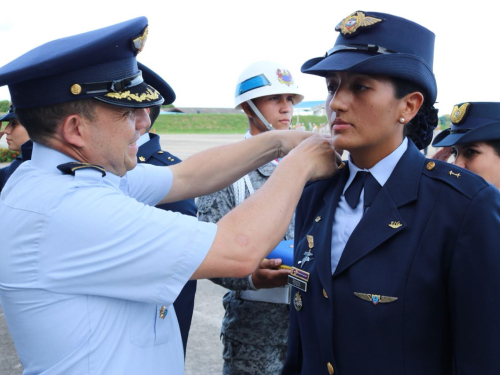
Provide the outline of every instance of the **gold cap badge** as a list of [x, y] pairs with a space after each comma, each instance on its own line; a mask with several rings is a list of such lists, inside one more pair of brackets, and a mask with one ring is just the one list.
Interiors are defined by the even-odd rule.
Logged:
[[133, 47], [135, 51], [137, 51], [136, 55], [140, 53], [144, 48], [147, 39], [148, 33], [148, 28], [147, 25], [142, 34], [142, 35], [137, 36], [136, 38], [132, 40]]
[[373, 26], [385, 20], [371, 16], [367, 16], [364, 12], [358, 11], [345, 18], [336, 26], [335, 30], [341, 32], [345, 36], [351, 36], [355, 35], [364, 28], [368, 28]]
[[470, 103], [465, 103], [460, 106], [456, 105], [455, 105], [452, 111], [451, 118], [451, 122], [456, 125], [462, 124], [461, 123], [465, 120], [466, 114], [470, 107]]

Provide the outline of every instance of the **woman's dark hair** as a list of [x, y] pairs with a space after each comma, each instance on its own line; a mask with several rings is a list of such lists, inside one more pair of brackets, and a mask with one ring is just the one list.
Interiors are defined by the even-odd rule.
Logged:
[[427, 97], [427, 93], [418, 85], [412, 82], [398, 78], [392, 77], [388, 77], [393, 83], [395, 90], [395, 94], [396, 98], [400, 99], [412, 92], [420, 92], [424, 97], [424, 101], [416, 116], [404, 126], [404, 135], [411, 139], [419, 149], [423, 149], [431, 143], [433, 136], [433, 131], [436, 127], [438, 123], [438, 110], [434, 108], [433, 103], [429, 106], [425, 99]]
[[70, 115], [77, 113], [87, 118], [91, 121], [95, 119], [95, 105], [99, 102], [95, 99], [91, 98], [86, 99], [36, 108], [15, 109], [15, 114], [19, 121], [26, 129], [32, 141], [47, 145], [47, 141], [52, 137], [60, 121]]
[[500, 157], [500, 140], [487, 140], [489, 141], [484, 141], [486, 144], [493, 148], [496, 154]]

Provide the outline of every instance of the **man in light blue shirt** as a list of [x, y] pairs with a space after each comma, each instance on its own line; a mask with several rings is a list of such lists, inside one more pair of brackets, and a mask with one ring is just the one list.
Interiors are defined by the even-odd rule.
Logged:
[[[163, 98], [157, 90], [145, 83], [137, 66], [136, 55], [143, 50], [147, 35], [147, 18], [141, 17], [102, 29], [50, 42], [27, 53], [0, 69], [0, 86], [7, 85], [18, 116], [34, 142], [32, 160], [22, 164], [10, 178], [0, 195], [0, 226], [6, 227], [14, 221], [17, 225], [2, 237], [0, 245], [0, 303], [26, 374], [182, 374], [184, 366], [181, 336], [172, 304], [187, 280], [210, 277], [243, 277], [250, 274], [283, 237], [305, 182], [330, 175], [337, 169], [331, 166], [335, 153], [329, 140], [305, 135], [294, 132], [264, 135], [229, 146], [209, 150], [168, 168], [137, 164], [137, 140], [141, 131], [150, 125], [147, 107], [162, 105]], [[153, 205], [191, 198], [218, 190], [259, 166], [289, 152], [266, 185], [217, 224], [198, 222], [196, 218], [158, 209]], [[288, 196], [276, 194], [284, 185], [288, 187]], [[268, 212], [265, 218], [259, 213]]]

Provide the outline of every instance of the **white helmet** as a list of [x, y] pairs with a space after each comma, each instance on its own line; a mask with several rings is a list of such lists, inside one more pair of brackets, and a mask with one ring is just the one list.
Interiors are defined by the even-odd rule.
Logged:
[[264, 96], [280, 94], [295, 94], [294, 104], [300, 103], [304, 97], [300, 93], [298, 88], [289, 70], [282, 65], [275, 62], [267, 61], [261, 61], [252, 64], [245, 69], [240, 75], [237, 82], [235, 96], [235, 109], [241, 109], [241, 104], [247, 102], [255, 113], [269, 130], [274, 129], [262, 115], [252, 101], [253, 99]]

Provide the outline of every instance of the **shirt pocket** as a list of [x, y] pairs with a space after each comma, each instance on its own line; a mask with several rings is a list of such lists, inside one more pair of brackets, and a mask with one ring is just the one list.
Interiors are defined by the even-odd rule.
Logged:
[[[160, 311], [163, 307], [153, 304], [149, 304], [137, 302], [130, 302], [129, 309], [128, 322], [129, 338], [131, 343], [139, 347], [149, 347], [166, 343], [168, 339], [168, 326], [167, 322], [171, 319], [164, 319], [160, 318]], [[164, 309], [165, 316], [169, 314], [168, 309]]]

